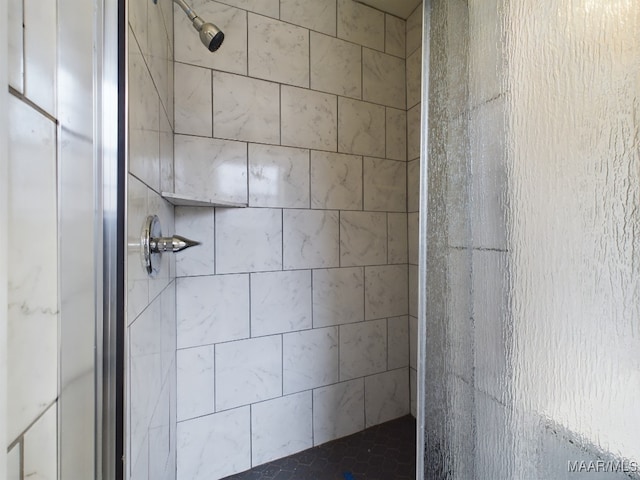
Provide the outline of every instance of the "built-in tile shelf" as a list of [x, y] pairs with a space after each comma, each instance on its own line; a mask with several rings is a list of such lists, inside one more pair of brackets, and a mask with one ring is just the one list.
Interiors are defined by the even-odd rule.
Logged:
[[199, 206], [208, 207], [246, 208], [249, 205], [246, 203], [234, 202], [216, 199], [199, 198], [197, 197], [181, 194], [168, 192], [162, 192], [162, 197], [175, 206], [190, 206], [195, 207]]

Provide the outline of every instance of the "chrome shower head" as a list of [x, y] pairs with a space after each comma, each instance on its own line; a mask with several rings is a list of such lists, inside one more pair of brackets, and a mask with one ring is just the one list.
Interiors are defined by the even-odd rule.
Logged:
[[[224, 40], [224, 34], [215, 24], [206, 22], [200, 18], [188, 4], [183, 0], [172, 0], [179, 5], [191, 21], [193, 26], [199, 33], [200, 39], [210, 52], [216, 52]], [[156, 3], [157, 3], [157, 0], [152, 0]]]

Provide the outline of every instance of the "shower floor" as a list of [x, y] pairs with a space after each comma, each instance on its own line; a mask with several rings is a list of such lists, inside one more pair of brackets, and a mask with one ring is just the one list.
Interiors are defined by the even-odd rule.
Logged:
[[248, 471], [228, 477], [224, 480], [408, 480], [415, 480], [416, 421], [409, 415], [363, 431], [254, 468]]

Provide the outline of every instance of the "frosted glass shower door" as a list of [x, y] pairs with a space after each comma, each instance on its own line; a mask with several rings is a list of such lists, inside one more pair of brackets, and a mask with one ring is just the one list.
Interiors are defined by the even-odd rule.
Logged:
[[423, 212], [424, 272], [420, 283], [425, 299], [422, 304], [425, 442], [425, 479], [640, 479], [640, 8], [638, 0], [433, 0], [430, 9], [430, 43], [428, 128], [423, 127]]

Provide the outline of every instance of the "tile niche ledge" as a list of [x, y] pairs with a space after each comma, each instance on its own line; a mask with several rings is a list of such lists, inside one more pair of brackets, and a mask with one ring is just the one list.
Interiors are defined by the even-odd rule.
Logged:
[[216, 199], [201, 198], [183, 194], [168, 192], [162, 192], [161, 195], [167, 201], [176, 206], [209, 207], [245, 208], [249, 205], [246, 203], [234, 202]]

